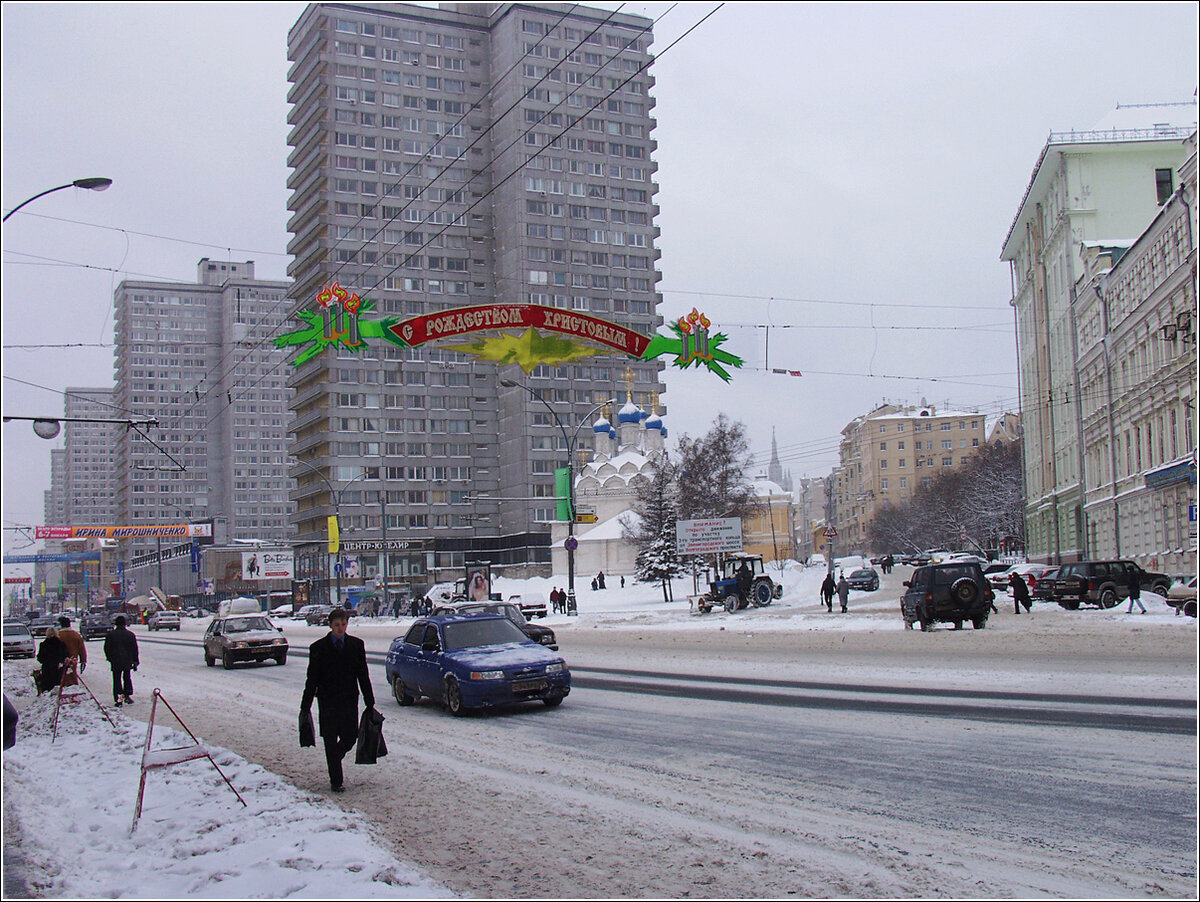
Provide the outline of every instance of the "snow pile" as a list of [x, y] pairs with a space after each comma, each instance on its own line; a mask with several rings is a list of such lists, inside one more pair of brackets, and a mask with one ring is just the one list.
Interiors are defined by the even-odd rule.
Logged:
[[[30, 699], [22, 711], [17, 744], [3, 754], [5, 820], [21, 838], [19, 857], [33, 863], [23, 875], [34, 895], [82, 898], [450, 898], [451, 894], [382, 850], [353, 816], [319, 797], [298, 790], [271, 773], [224, 749], [208, 746], [214, 760], [247, 803], [245, 808], [206, 758], [148, 772], [142, 815], [131, 835], [146, 727], [113, 709], [114, 729], [91, 699], [62, 707], [56, 739], [52, 740], [53, 694]], [[161, 703], [152, 742], [154, 751], [190, 746], [193, 742]], [[11, 698], [33, 695], [29, 664], [6, 663], [5, 691]], [[12, 867], [12, 836], [5, 830], [6, 867]]]

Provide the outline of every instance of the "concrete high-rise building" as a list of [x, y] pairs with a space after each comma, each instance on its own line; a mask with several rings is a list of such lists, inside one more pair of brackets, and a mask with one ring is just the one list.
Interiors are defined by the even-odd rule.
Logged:
[[[286, 355], [271, 342], [288, 320], [287, 282], [256, 280], [253, 262], [224, 262], [205, 259], [198, 264], [198, 283], [123, 281], [115, 292], [115, 386], [111, 401], [122, 417], [156, 417], [159, 425], [146, 428], [106, 427], [115, 451], [115, 505], [112, 519], [119, 525], [155, 525], [213, 519], [216, 540], [255, 539], [271, 542], [287, 541], [290, 535], [286, 452]], [[126, 560], [157, 547], [154, 539], [130, 539], [122, 548]]]
[[1056, 563], [1082, 559], [1095, 544], [1089, 534], [1085, 509], [1087, 454], [1084, 419], [1093, 411], [1098, 398], [1084, 393], [1079, 359], [1086, 346], [1081, 343], [1079, 282], [1087, 273], [1088, 257], [1107, 246], [1132, 245], [1175, 193], [1186, 154], [1184, 141], [1197, 128], [1195, 103], [1121, 106], [1090, 130], [1050, 133], [1002, 247], [1001, 259], [1010, 263], [1017, 322], [1017, 345], [1026, 501], [1027, 554], [1031, 560]]
[[78, 421], [116, 419], [113, 388], [93, 388], [69, 387], [64, 390], [64, 468], [63, 519], [53, 525], [89, 526], [113, 524], [116, 513], [115, 484], [116, 449], [115, 445], [116, 427], [111, 423]]
[[[456, 307], [502, 302], [533, 304], [596, 315], [648, 335], [660, 326], [651, 130], [650, 19], [568, 4], [443, 4], [438, 8], [393, 4], [310, 4], [289, 34], [291, 241], [294, 310], [308, 308], [333, 281], [375, 304], [374, 312], [401, 320]], [[433, 344], [414, 349], [376, 345], [317, 356], [291, 371], [296, 540], [311, 550], [299, 557], [302, 572], [328, 584], [327, 519], [335, 513], [364, 579], [381, 573], [385, 543], [389, 581], [417, 587], [453, 575], [466, 559], [487, 559], [505, 573], [549, 570], [549, 522], [555, 518], [555, 475], [577, 433], [585, 446], [591, 433], [575, 429], [598, 403], [625, 395], [625, 384], [643, 406], [663, 390], [660, 362], [594, 356], [525, 371]]]

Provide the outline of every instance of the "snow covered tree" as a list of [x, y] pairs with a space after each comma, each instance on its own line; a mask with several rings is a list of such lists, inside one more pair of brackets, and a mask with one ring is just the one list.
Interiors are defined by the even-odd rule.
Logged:
[[683, 571], [676, 549], [676, 520], [678, 516], [678, 490], [676, 482], [676, 468], [664, 456], [651, 479], [634, 481], [634, 499], [631, 515], [621, 520], [623, 538], [637, 548], [636, 565], [636, 579], [645, 582], [659, 581], [662, 586], [665, 601], [671, 601], [670, 579]]

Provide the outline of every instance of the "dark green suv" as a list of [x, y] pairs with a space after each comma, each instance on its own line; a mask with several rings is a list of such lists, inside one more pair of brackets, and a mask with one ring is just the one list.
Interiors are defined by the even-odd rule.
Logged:
[[919, 623], [922, 630], [930, 630], [936, 622], [953, 623], [956, 629], [961, 629], [963, 621], [970, 621], [975, 629], [983, 629], [993, 608], [994, 594], [978, 564], [971, 562], [955, 562], [919, 567], [915, 570], [909, 580], [904, 582], [905, 592], [901, 599], [901, 610], [906, 629], [912, 629], [914, 623]]
[[1166, 574], [1145, 571], [1136, 562], [1126, 560], [1088, 561], [1064, 564], [1060, 568], [1053, 587], [1053, 599], [1066, 610], [1076, 610], [1083, 604], [1095, 605], [1101, 608], [1111, 608], [1128, 598], [1133, 577], [1137, 575], [1139, 588], [1164, 596], [1168, 594], [1172, 581]]

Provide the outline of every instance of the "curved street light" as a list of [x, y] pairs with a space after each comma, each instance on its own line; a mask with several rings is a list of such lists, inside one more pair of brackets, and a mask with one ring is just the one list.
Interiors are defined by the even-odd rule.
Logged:
[[568, 492], [568, 537], [566, 544], [568, 559], [568, 588], [567, 611], [568, 615], [577, 613], [574, 585], [575, 571], [575, 553], [574, 528], [576, 515], [575, 508], [575, 492], [573, 464], [579, 431], [595, 413], [607, 406], [616, 402], [617, 398], [611, 398], [594, 406], [582, 419], [572, 435], [568, 436], [567, 429], [559, 415], [539, 392], [525, 384], [512, 380], [502, 379], [499, 384], [505, 387], [520, 387], [545, 406], [550, 413], [563, 436], [567, 448]]
[[339, 523], [339, 543], [335, 568], [337, 600], [336, 608], [341, 606], [341, 596], [342, 560], [340, 540], [340, 505], [343, 494], [353, 483], [366, 477], [369, 471], [364, 467], [363, 472], [349, 481], [339, 490], [335, 490], [328, 478], [316, 467], [298, 458], [292, 457], [293, 462], [305, 467], [317, 475], [328, 487], [335, 511], [334, 516], [335, 521]]
[[67, 184], [45, 190], [27, 199], [3, 216], [3, 223], [7, 221], [14, 213], [33, 201], [51, 193], [73, 187], [96, 191], [103, 191], [112, 185], [112, 179], [103, 177], [81, 178]]

